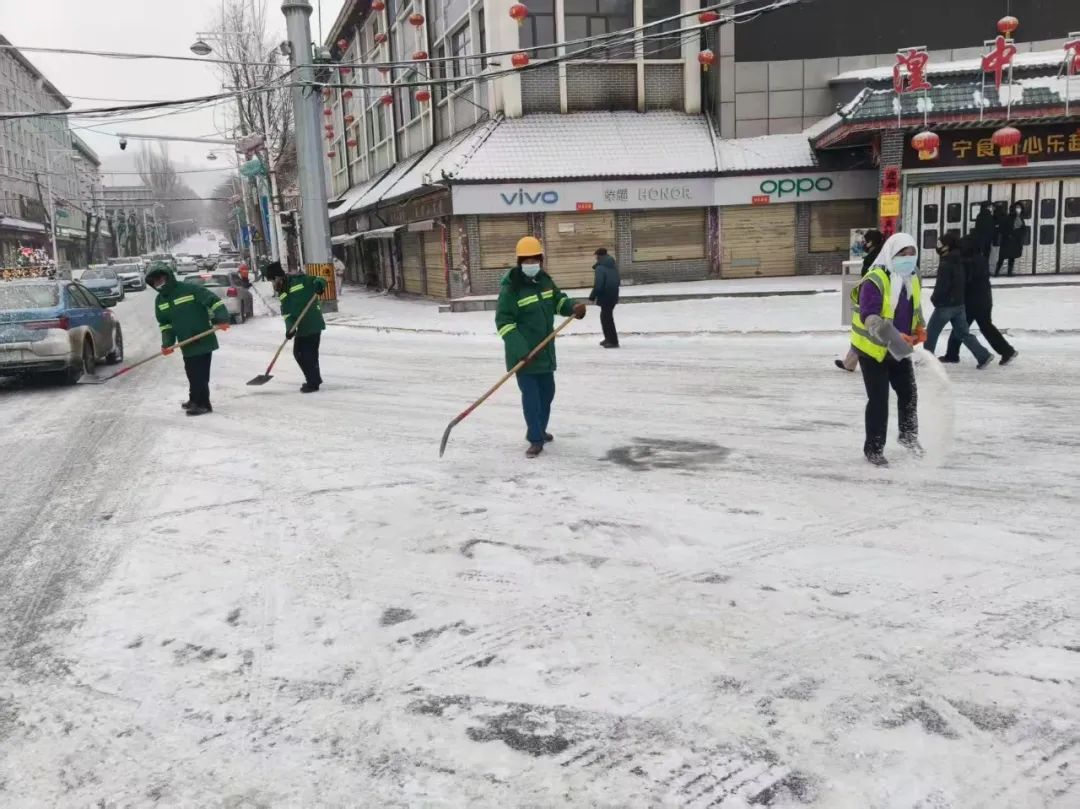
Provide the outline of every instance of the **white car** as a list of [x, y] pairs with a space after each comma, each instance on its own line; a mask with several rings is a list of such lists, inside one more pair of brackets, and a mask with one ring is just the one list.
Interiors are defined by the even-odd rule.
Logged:
[[146, 286], [144, 272], [141, 266], [137, 263], [117, 263], [110, 267], [117, 275], [120, 279], [125, 290], [145, 290]]
[[234, 272], [215, 272], [184, 276], [184, 282], [189, 283], [203, 285], [224, 301], [233, 323], [243, 323], [249, 318], [254, 316], [253, 307], [253, 295], [249, 288], [244, 285], [238, 273]]

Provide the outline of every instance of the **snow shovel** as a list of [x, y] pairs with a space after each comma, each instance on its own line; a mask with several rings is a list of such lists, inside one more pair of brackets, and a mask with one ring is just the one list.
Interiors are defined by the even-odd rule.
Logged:
[[[271, 371], [287, 342], [292, 338], [287, 334], [285, 338], [275, 353], [264, 374], [257, 376], [246, 383], [247, 385], [260, 386], [265, 384], [273, 378]], [[315, 294], [307, 303], [297, 319], [296, 324], [292, 327], [295, 330], [309, 310], [318, 298], [318, 294]]]
[[576, 317], [572, 315], [567, 318], [535, 347], [527, 356], [512, 368], [492, 387], [482, 396], [456, 417], [448, 424], [442, 438], [439, 451], [439, 458], [443, 457], [452, 429], [462, 421], [491, 396], [508, 380], [537, 356], [572, 320]]
[[[148, 356], [128, 366], [126, 366], [104, 377], [97, 378], [90, 384], [102, 384], [123, 375], [140, 366], [150, 361], [166, 355], [159, 353]], [[183, 347], [202, 339], [215, 333], [218, 329], [215, 327], [177, 343], [174, 348], [182, 349]]]

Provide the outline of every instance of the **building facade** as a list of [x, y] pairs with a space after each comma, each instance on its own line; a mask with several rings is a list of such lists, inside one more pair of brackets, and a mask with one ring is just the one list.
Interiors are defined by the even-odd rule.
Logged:
[[167, 237], [165, 233], [164, 206], [154, 198], [153, 189], [142, 184], [108, 185], [103, 186], [104, 213], [112, 241], [111, 255], [123, 257], [144, 255], [167, 249]]
[[[101, 186], [100, 161], [95, 153], [70, 130], [66, 115], [0, 121], [0, 266], [13, 262], [21, 247], [47, 248], [51, 252], [50, 194], [55, 209], [58, 262], [61, 267], [83, 267], [87, 257], [87, 218], [91, 216], [91, 233], [95, 223], [95, 212], [100, 212]], [[62, 112], [70, 108], [70, 102], [18, 49], [0, 47], [0, 109], [15, 112]], [[1, 35], [0, 45], [11, 45]]]
[[[718, 10], [724, 24], [695, 31], [704, 4], [690, 0], [533, 0], [521, 25], [511, 18], [509, 0], [435, 0], [427, 3], [356, 0], [347, 3], [325, 42], [341, 66], [329, 69], [323, 91], [333, 241], [352, 278], [406, 293], [446, 298], [492, 294], [513, 258], [513, 246], [522, 234], [543, 238], [549, 272], [568, 289], [590, 284], [593, 250], [604, 246], [616, 255], [627, 283], [838, 272], [849, 251], [853, 230], [877, 225], [884, 143], [902, 134], [885, 135], [888, 122], [877, 120], [878, 137], [834, 137], [845, 111], [891, 67], [910, 38], [927, 44], [932, 61], [983, 53], [982, 39], [999, 18], [993, 3], [961, 0], [948, 10], [956, 23], [919, 36], [940, 11], [929, 2], [916, 2], [896, 25], [858, 24], [863, 5], [851, 0], [823, 4], [739, 3]], [[1066, 41], [1069, 15], [1059, 4], [1013, 2], [1032, 40], [1016, 41], [1020, 53], [1037, 53]], [[698, 55], [708, 48], [712, 66], [704, 71]]]

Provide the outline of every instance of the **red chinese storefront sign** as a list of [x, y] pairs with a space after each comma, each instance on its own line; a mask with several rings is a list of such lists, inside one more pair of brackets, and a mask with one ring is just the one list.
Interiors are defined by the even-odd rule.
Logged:
[[[1000, 150], [995, 147], [991, 139], [994, 130], [937, 130], [941, 140], [939, 155], [936, 159], [928, 161], [919, 160], [918, 152], [907, 139], [904, 150], [903, 163], [904, 168], [925, 168], [970, 166], [1004, 164]], [[1024, 138], [1016, 148], [1016, 157], [1024, 158], [1029, 163], [1053, 162], [1071, 160], [1080, 161], [1080, 126], [1073, 124], [1035, 126], [1019, 123]]]
[[925, 50], [912, 48], [905, 51], [896, 52], [896, 61], [893, 68], [893, 86], [896, 93], [901, 94], [932, 89], [931, 85], [926, 78], [926, 69], [929, 62], [929, 56]]
[[999, 90], [1002, 83], [1003, 71], [1010, 66], [1017, 52], [1017, 48], [1002, 36], [998, 36], [994, 41], [991, 51], [982, 57], [982, 69], [984, 73], [989, 72], [994, 73], [996, 86]]
[[1076, 39], [1070, 40], [1064, 43], [1064, 48], [1067, 53], [1066, 58], [1070, 60], [1070, 64], [1068, 66], [1073, 74], [1080, 74], [1080, 38]]

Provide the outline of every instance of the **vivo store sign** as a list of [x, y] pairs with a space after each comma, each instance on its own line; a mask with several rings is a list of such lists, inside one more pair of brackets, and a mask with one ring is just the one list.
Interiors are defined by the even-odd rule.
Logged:
[[585, 212], [595, 210], [629, 210], [788, 203], [826, 200], [869, 199], [876, 197], [878, 177], [875, 171], [850, 171], [804, 174], [781, 174], [653, 180], [613, 180], [535, 183], [456, 185], [452, 187], [454, 214], [516, 214], [536, 212]]

